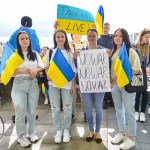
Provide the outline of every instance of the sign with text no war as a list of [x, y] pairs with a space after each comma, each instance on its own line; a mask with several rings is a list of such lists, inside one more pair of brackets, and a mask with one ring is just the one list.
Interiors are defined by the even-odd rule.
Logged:
[[110, 84], [110, 80], [109, 65], [109, 61], [107, 53], [106, 54], [106, 49], [97, 49], [93, 50], [87, 50], [81, 51], [79, 56], [77, 60], [78, 66], [78, 70], [79, 84], [81, 92], [82, 93], [89, 93], [106, 92], [111, 91]]

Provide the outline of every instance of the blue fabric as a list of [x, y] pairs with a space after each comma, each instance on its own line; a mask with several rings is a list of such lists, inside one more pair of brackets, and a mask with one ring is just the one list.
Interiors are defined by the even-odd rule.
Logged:
[[[15, 122], [17, 135], [18, 138], [22, 138], [22, 136], [27, 134], [31, 134], [35, 132], [35, 127], [36, 109], [38, 104], [39, 94], [39, 90], [38, 81], [30, 78], [28, 77], [24, 78], [23, 76], [21, 77], [15, 77], [14, 80], [12, 89], [11, 94], [12, 99], [15, 106], [15, 112], [16, 118]], [[27, 126], [25, 123], [25, 118], [27, 115]]]
[[130, 136], [136, 136], [136, 131], [137, 127], [135, 117], [135, 111], [134, 107], [135, 103], [135, 94], [137, 93], [133, 92], [135, 93], [130, 93], [126, 92], [124, 87], [122, 88], [117, 88], [119, 87], [115, 84], [113, 87], [111, 92], [112, 94], [113, 99], [116, 112], [117, 122], [119, 127], [119, 131], [121, 132], [125, 132], [126, 130], [126, 120], [127, 122], [127, 135]]
[[61, 89], [61, 90], [56, 87], [54, 87], [51, 85], [49, 85], [49, 97], [51, 105], [52, 116], [55, 128], [57, 129], [55, 130], [61, 130], [62, 128], [61, 120], [60, 115], [61, 114], [60, 110], [61, 96], [62, 98], [63, 107], [64, 117], [64, 124], [63, 122], [64, 129], [70, 129], [71, 125], [72, 115], [72, 109], [73, 95], [70, 94], [70, 90], [66, 89]]
[[11, 36], [9, 40], [9, 42], [15, 50], [16, 48], [17, 50], [17, 45], [16, 40], [17, 36], [20, 31], [26, 31], [28, 33], [31, 40], [32, 50], [34, 50], [38, 52], [39, 54], [41, 50], [40, 49], [39, 39], [37, 35], [35, 30], [33, 29], [21, 26], [21, 27], [14, 32]]
[[102, 114], [102, 106], [104, 95], [104, 93], [82, 93], [83, 99], [85, 104], [86, 112], [86, 118], [88, 122], [88, 124], [90, 131], [94, 131], [93, 115], [92, 112], [92, 94], [94, 97], [95, 106], [96, 114], [96, 125], [95, 132], [99, 132], [100, 131], [100, 127], [101, 127], [103, 112]]

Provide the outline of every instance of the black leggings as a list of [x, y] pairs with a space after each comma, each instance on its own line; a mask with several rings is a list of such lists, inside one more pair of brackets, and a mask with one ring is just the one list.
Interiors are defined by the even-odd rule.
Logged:
[[140, 98], [142, 94], [141, 108], [140, 112], [141, 112], [145, 113], [148, 100], [148, 93], [145, 89], [144, 91], [138, 92], [136, 92], [135, 105], [135, 111], [138, 112], [139, 112], [140, 102]]

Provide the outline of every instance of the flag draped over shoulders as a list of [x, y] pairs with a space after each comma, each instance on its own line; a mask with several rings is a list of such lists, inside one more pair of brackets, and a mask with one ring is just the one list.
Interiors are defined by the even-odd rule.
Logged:
[[100, 5], [96, 14], [95, 20], [98, 33], [99, 37], [103, 32], [103, 28], [104, 18], [104, 10], [102, 5]]
[[128, 55], [125, 43], [123, 43], [121, 48], [120, 49], [119, 53], [114, 64], [114, 71], [117, 76], [117, 84], [119, 88], [121, 88], [128, 84], [132, 79], [132, 71], [131, 66], [130, 64]]
[[64, 56], [59, 48], [57, 48], [56, 52], [50, 64], [50, 66], [48, 70], [48, 74], [47, 72], [49, 78], [51, 79], [58, 88], [60, 88], [66, 85], [67, 84], [74, 78], [75, 74], [72, 69], [70, 65]]
[[14, 72], [19, 65], [24, 61], [20, 56], [16, 50], [15, 52], [15, 50], [11, 45], [9, 42], [7, 42], [4, 49], [1, 62], [0, 69], [0, 73], [1, 81], [5, 86], [8, 83], [12, 76], [13, 76]]
[[39, 39], [34, 29], [29, 28], [21, 26], [21, 27], [14, 32], [11, 36], [9, 40], [9, 42], [15, 50], [16, 48], [17, 50], [17, 41], [16, 43], [17, 36], [20, 31], [24, 31], [28, 33], [31, 41], [32, 50], [34, 50], [38, 52], [39, 54], [41, 50], [40, 49]]

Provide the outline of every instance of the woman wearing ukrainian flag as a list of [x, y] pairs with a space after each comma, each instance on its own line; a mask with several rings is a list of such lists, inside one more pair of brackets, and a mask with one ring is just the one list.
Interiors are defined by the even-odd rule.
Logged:
[[[130, 148], [135, 146], [136, 128], [135, 112], [134, 108], [135, 102], [135, 92], [133, 93], [128, 93], [125, 89], [125, 85], [126, 85], [131, 81], [130, 78], [132, 79], [132, 75], [135, 74], [140, 74], [141, 72], [141, 66], [139, 58], [136, 52], [132, 47], [130, 41], [128, 33], [125, 29], [121, 28], [118, 28], [114, 33], [113, 44], [114, 42], [114, 50], [111, 59], [111, 71], [112, 95], [116, 112], [117, 121], [119, 128], [119, 133], [115, 135], [115, 136], [111, 141], [112, 144], [117, 144], [121, 142], [122, 142], [120, 146], [118, 147], [121, 149], [130, 149]], [[127, 122], [127, 132], [126, 129], [126, 120]]]

